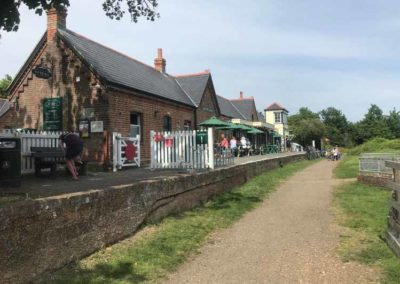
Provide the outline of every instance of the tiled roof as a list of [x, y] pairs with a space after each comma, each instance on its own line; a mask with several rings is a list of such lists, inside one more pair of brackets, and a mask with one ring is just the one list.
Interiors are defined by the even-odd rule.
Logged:
[[287, 111], [284, 107], [279, 104], [275, 102], [274, 103], [270, 105], [270, 106], [265, 109], [267, 110], [283, 110]]
[[147, 94], [170, 100], [191, 106], [195, 106], [193, 102], [177, 83], [175, 78], [165, 73], [160, 72], [149, 66], [118, 52], [93, 41], [70, 30], [59, 29], [58, 33], [62, 40], [97, 74], [104, 80], [111, 85], [143, 92]]
[[[252, 121], [252, 115], [255, 108], [255, 104], [254, 99], [240, 99], [236, 100], [231, 100], [232, 104], [243, 114], [246, 120]], [[258, 119], [258, 117], [255, 117], [255, 119]]]
[[185, 92], [190, 96], [197, 106], [199, 106], [206, 88], [210, 75], [208, 72], [204, 72], [206, 73], [201, 73], [192, 75], [176, 76], [176, 79]]
[[258, 120], [261, 121], [265, 122], [265, 117], [263, 113], [264, 112], [260, 112], [256, 113], [258, 114]]
[[245, 119], [245, 118], [240, 112], [232, 103], [231, 101], [223, 97], [217, 95], [217, 98], [220, 109], [221, 115], [223, 115], [232, 118]]

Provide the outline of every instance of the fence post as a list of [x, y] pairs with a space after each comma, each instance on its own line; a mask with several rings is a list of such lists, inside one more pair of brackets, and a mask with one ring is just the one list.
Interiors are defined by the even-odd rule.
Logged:
[[117, 170], [117, 149], [118, 145], [116, 137], [117, 133], [115, 132], [113, 132], [112, 137], [113, 145], [112, 143], [113, 147], [113, 172], [116, 172]]
[[208, 165], [210, 169], [214, 169], [215, 168], [214, 161], [214, 147], [213, 142], [214, 144], [213, 132], [213, 128], [208, 128], [208, 147], [209, 163]]
[[155, 143], [154, 138], [155, 133], [154, 131], [150, 131], [150, 142], [151, 146], [150, 144], [151, 150], [151, 163], [150, 167], [153, 171], [154, 170], [155, 164], [156, 161], [154, 160], [156, 159], [155, 154], [155, 145], [156, 141]]

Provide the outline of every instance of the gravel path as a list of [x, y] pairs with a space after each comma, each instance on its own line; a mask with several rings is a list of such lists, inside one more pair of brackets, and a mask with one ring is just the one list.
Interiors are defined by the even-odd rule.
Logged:
[[332, 172], [335, 162], [322, 161], [294, 175], [265, 201], [260, 207], [246, 215], [231, 228], [217, 233], [212, 237], [210, 242], [202, 248], [199, 254], [185, 264], [175, 273], [162, 283], [340, 283], [377, 283], [378, 273], [370, 268], [354, 263], [343, 263], [336, 254], [335, 249], [338, 245], [340, 229], [334, 223], [333, 215], [330, 209], [333, 188], [341, 182], [332, 178]]

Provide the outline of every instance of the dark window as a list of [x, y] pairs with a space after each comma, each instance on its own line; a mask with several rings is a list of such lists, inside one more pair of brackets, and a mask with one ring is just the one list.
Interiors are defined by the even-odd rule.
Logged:
[[130, 135], [131, 137], [135, 137], [136, 135], [140, 135], [141, 137], [141, 141], [143, 141], [143, 117], [142, 113], [135, 112], [131, 112], [130, 115]]
[[171, 131], [171, 118], [168, 116], [164, 116], [163, 121], [163, 131]]
[[183, 128], [185, 131], [190, 130], [191, 130], [191, 121], [187, 120], [185, 120], [184, 123], [184, 127]]

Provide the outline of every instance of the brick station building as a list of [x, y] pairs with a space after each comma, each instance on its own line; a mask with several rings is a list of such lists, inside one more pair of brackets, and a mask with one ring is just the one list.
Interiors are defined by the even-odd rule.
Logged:
[[[8, 90], [8, 105], [0, 119], [0, 128], [27, 128], [39, 130], [77, 130], [81, 120], [89, 122], [101, 122], [102, 127], [85, 138], [87, 160], [105, 165], [109, 163], [111, 156], [111, 132], [118, 132], [125, 136], [129, 136], [132, 125], [141, 125], [142, 163], [148, 162], [150, 157], [150, 131], [194, 129], [198, 123], [213, 116], [221, 116], [212, 78], [209, 71], [189, 75], [173, 76], [166, 72], [166, 61], [163, 57], [162, 49], [158, 49], [156, 58], [152, 67], [67, 29], [66, 24], [67, 10], [59, 11], [52, 9], [47, 12], [47, 29], [29, 57], [20, 70]], [[47, 121], [44, 104], [49, 102], [49, 97], [51, 102], [60, 104], [59, 110], [61, 114], [58, 121]], [[38, 75], [38, 71], [52, 74], [50, 76]]]

